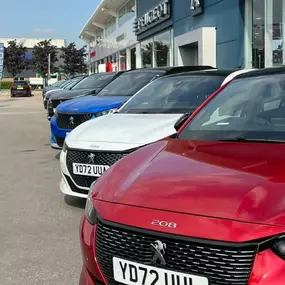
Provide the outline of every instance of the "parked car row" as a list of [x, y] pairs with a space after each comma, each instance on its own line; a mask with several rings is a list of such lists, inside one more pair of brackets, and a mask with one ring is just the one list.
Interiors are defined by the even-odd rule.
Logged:
[[[52, 147], [61, 148], [60, 161], [62, 175], [60, 185], [61, 192], [68, 195], [87, 199], [85, 211], [80, 224], [80, 238], [83, 260], [83, 266], [79, 284], [99, 285], [103, 284], [210, 285], [251, 285], [284, 284], [285, 277], [285, 206], [283, 197], [285, 193], [285, 175], [282, 164], [285, 159], [285, 67], [256, 70], [220, 70], [207, 66], [196, 66], [133, 70], [117, 74], [110, 74], [110, 82], [91, 93], [62, 90], [55, 97], [62, 96], [63, 102], [55, 106], [54, 115], [50, 120], [51, 132], [56, 141], [51, 141]], [[95, 82], [97, 76], [91, 75], [88, 80]], [[73, 92], [77, 94], [75, 100], [68, 96]], [[49, 101], [57, 100], [51, 95]]]

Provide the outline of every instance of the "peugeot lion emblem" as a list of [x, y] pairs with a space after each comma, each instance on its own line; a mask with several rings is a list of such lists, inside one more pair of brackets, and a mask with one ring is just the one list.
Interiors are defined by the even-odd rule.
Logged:
[[151, 262], [154, 265], [160, 264], [161, 265], [166, 265], [166, 262], [164, 258], [166, 246], [166, 244], [161, 242], [161, 241], [158, 240], [151, 244], [151, 245], [154, 251], [154, 255]]
[[95, 161], [95, 157], [96, 157], [94, 153], [92, 153], [88, 155], [88, 163], [93, 163], [94, 165]]
[[74, 117], [70, 117], [69, 120], [69, 124], [74, 125]]
[[200, 8], [201, 4], [199, 0], [191, 0], [191, 10], [195, 10], [199, 8]]

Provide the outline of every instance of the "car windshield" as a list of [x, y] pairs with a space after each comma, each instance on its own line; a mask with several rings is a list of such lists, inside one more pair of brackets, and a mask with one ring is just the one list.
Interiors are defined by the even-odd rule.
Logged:
[[72, 89], [76, 89], [75, 90], [81, 89], [85, 89], [100, 88], [104, 87], [107, 84], [113, 80], [114, 74], [112, 73], [101, 73], [103, 74], [98, 74], [89, 76], [83, 80]]
[[235, 80], [223, 90], [200, 111], [196, 116], [183, 130], [178, 137], [186, 140], [235, 141], [285, 141], [285, 75], [276, 74], [256, 77], [243, 78]]
[[136, 71], [134, 72], [128, 72], [122, 75], [112, 82], [102, 90], [98, 93], [98, 96], [132, 96], [136, 93], [153, 79], [161, 75], [165, 74], [165, 71], [142, 71], [140, 72]]
[[64, 81], [58, 81], [54, 83], [48, 86], [52, 87], [58, 87], [62, 85]]
[[14, 85], [18, 85], [25, 86], [29, 84], [25, 81], [14, 81]]
[[77, 79], [73, 79], [70, 84], [65, 88], [67, 89], [72, 89], [76, 87], [83, 79], [84, 78], [75, 78]]
[[68, 89], [73, 86], [74, 86], [75, 82], [78, 82], [75, 80], [71, 80], [66, 84], [64, 85], [63, 89]]
[[64, 88], [70, 84], [72, 80], [66, 80], [66, 81], [58, 87], [63, 88]]
[[120, 110], [120, 113], [174, 113], [178, 114], [185, 113], [191, 113], [208, 97], [217, 89], [220, 87], [225, 78], [221, 76], [207, 76], [195, 75], [191, 76], [178, 76], [159, 79], [155, 81], [143, 89]]

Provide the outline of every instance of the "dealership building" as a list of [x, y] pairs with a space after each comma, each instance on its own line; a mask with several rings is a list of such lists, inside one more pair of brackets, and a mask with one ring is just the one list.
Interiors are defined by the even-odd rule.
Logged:
[[285, 0], [150, 0], [102, 0], [81, 32], [79, 36], [88, 45], [89, 53], [90, 72], [92, 73], [100, 71], [100, 65], [107, 63], [112, 63], [112, 70], [117, 71], [133, 68], [186, 65], [211, 65], [220, 68], [259, 68], [283, 65], [285, 61], [283, 54], [283, 39], [285, 35], [285, 29], [283, 25], [285, 21]]

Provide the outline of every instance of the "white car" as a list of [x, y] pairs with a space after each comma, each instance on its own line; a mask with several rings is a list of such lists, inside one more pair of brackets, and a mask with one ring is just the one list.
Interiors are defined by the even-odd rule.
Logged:
[[87, 197], [91, 184], [115, 163], [125, 156], [139, 148], [176, 134], [176, 132], [194, 110], [222, 85], [232, 80], [237, 75], [251, 70], [239, 70], [234, 72], [227, 70], [208, 70], [204, 71], [183, 73], [164, 77], [156, 80], [142, 89], [121, 107], [118, 111], [86, 122], [73, 130], [66, 138], [64, 146], [61, 152], [60, 160], [62, 176], [60, 184], [60, 188], [62, 193], [69, 195], [83, 198]]

